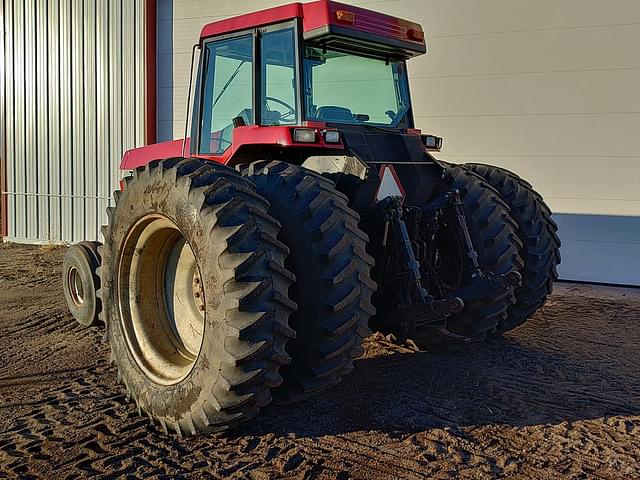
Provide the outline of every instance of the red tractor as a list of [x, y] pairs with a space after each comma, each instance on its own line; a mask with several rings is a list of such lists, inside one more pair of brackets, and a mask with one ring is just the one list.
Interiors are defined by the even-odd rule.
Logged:
[[513, 329], [532, 315], [544, 302], [556, 277], [560, 245], [549, 208], [527, 182], [503, 169], [481, 164], [454, 165], [437, 160], [430, 152], [440, 150], [442, 140], [415, 129], [406, 61], [427, 51], [421, 25], [352, 6], [322, 0], [304, 4], [292, 4], [205, 25], [195, 50], [200, 50], [193, 102], [190, 138], [131, 150], [124, 155], [120, 169], [130, 172], [114, 195], [115, 207], [109, 208], [103, 244], [84, 242], [69, 249], [64, 266], [65, 294], [73, 315], [85, 326], [103, 321], [119, 379], [140, 410], [168, 431], [190, 434], [223, 430], [250, 419], [271, 401], [295, 402], [317, 394], [338, 383], [351, 370], [371, 327], [402, 343], [464, 345]]

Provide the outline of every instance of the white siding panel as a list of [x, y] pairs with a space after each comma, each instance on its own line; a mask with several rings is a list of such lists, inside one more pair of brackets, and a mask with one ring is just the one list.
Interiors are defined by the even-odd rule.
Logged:
[[489, 115], [451, 116], [430, 117], [418, 115], [415, 120], [423, 129], [443, 134], [445, 138], [445, 147], [441, 157], [482, 155], [497, 156], [531, 154], [584, 157], [592, 155], [627, 156], [638, 156], [637, 147], [634, 143], [640, 128], [640, 113], [594, 113], [592, 114], [563, 114], [551, 115], [545, 114], [523, 115], [515, 114]]
[[[9, 197], [9, 202], [13, 201], [15, 212], [14, 222], [17, 234], [26, 237], [29, 221], [26, 207], [27, 203], [27, 197], [20, 193], [26, 191], [26, 167], [25, 154], [26, 130], [25, 121], [26, 99], [24, 71], [25, 71], [25, 43], [18, 38], [13, 43], [13, 74], [14, 122], [13, 126], [15, 130], [11, 132], [13, 136], [15, 156], [13, 160], [13, 178], [9, 179], [10, 184], [13, 184], [14, 194]], [[24, 11], [22, 2], [13, 2], [13, 34], [22, 34], [24, 30]], [[11, 133], [7, 132], [7, 137]]]
[[46, 12], [48, 18], [47, 33], [49, 46], [47, 60], [48, 92], [46, 114], [48, 125], [48, 137], [49, 149], [47, 161], [49, 172], [48, 206], [49, 226], [47, 240], [59, 240], [63, 238], [62, 229], [62, 203], [61, 190], [62, 180], [60, 148], [61, 144], [60, 71], [60, 48], [59, 27], [59, 7], [47, 1]]
[[[37, 153], [34, 159], [37, 168], [36, 187], [37, 191], [47, 194], [35, 198], [37, 205], [37, 215], [35, 220], [39, 229], [37, 236], [49, 239], [50, 233], [49, 215], [50, 207], [50, 199], [48, 195], [50, 191], [49, 179], [50, 173], [48, 161], [49, 156], [48, 127], [48, 115], [41, 115], [36, 122], [36, 137]], [[49, 40], [47, 32], [47, 24], [48, 20], [46, 0], [37, 0], [36, 5], [36, 30], [38, 34], [35, 39], [36, 61], [36, 112], [47, 112], [49, 84], [47, 56], [44, 52], [49, 52]]]
[[84, 153], [85, 181], [83, 186], [85, 199], [83, 197], [84, 217], [82, 239], [89, 238], [98, 238], [98, 197], [97, 138], [97, 97], [101, 95], [97, 92], [96, 65], [97, 61], [96, 54], [96, 6], [94, 2], [88, 2], [84, 4], [82, 20], [83, 24], [82, 39], [82, 57], [84, 61], [84, 76], [83, 87], [84, 102], [83, 109], [84, 141]]
[[110, 116], [112, 115], [110, 107], [110, 59], [109, 36], [110, 27], [109, 14], [109, 0], [96, 3], [96, 92], [102, 93], [98, 96], [96, 121], [97, 129], [97, 170], [98, 200], [97, 218], [98, 228], [107, 221], [106, 209], [109, 204], [112, 191], [114, 187], [111, 180], [111, 174], [113, 167], [111, 160], [111, 152], [113, 148], [111, 141], [111, 127]]
[[[36, 84], [36, 59], [37, 55], [36, 48], [35, 21], [36, 23], [35, 6], [33, 2], [24, 2], [24, 8], [23, 12], [25, 41], [24, 42], [24, 120], [25, 124], [24, 139], [24, 153], [25, 157], [24, 170], [24, 185], [25, 191], [30, 192], [36, 190], [38, 172], [37, 169], [38, 155], [37, 132], [39, 124], [36, 114], [37, 91]], [[26, 225], [25, 234], [29, 237], [37, 237], [39, 233], [38, 214], [38, 199], [34, 196], [27, 196], [25, 208]]]
[[573, 280], [631, 285], [640, 285], [640, 217], [583, 215], [569, 215], [561, 214], [555, 216], [563, 244], [563, 261], [559, 269], [560, 274]]
[[640, 112], [640, 90], [629, 86], [640, 85], [640, 68], [610, 71], [568, 72], [552, 72], [548, 73], [452, 77], [446, 76], [411, 79], [412, 97], [415, 104], [423, 107], [419, 113], [422, 117], [505, 115], [559, 114], [581, 114], [586, 115], [600, 113]]
[[[430, 37], [462, 35], [511, 31], [534, 30], [544, 31], [560, 28], [568, 28], [585, 26], [616, 25], [640, 22], [640, 13], [636, 0], [608, 0], [604, 3], [600, 0], [538, 0], [534, 2], [523, 0], [455, 0], [451, 1], [443, 0], [402, 0], [395, 6], [388, 6], [398, 10], [398, 15], [412, 15], [423, 23]], [[382, 10], [389, 9], [384, 2], [375, 8]]]
[[72, 216], [70, 220], [72, 227], [72, 241], [77, 242], [85, 239], [85, 202], [86, 190], [85, 185], [88, 180], [85, 150], [85, 138], [86, 134], [84, 113], [85, 105], [85, 68], [83, 52], [84, 42], [83, 28], [84, 24], [83, 12], [84, 6], [81, 0], [71, 0], [69, 45], [71, 62], [69, 66], [70, 83], [69, 90], [69, 100], [71, 107], [71, 153], [68, 158], [69, 166], [69, 179], [71, 184], [72, 204]]
[[[73, 69], [72, 64], [71, 25], [72, 19], [71, 0], [61, 0], [59, 7], [59, 31], [60, 91], [60, 113], [61, 117], [60, 124], [60, 154], [62, 209], [62, 236], [70, 241], [74, 241], [74, 227], [77, 220], [74, 210], [73, 185], [74, 178], [73, 157], [73, 140], [74, 136], [73, 117], [73, 97], [71, 76]], [[78, 163], [83, 162], [80, 157]]]
[[[10, 98], [15, 98], [15, 80], [14, 43], [13, 39], [15, 29], [13, 17], [13, 7], [11, 3], [3, 2], [4, 57], [4, 90], [3, 100], [5, 104], [4, 119], [5, 123], [4, 142], [6, 152], [11, 152], [15, 150], [15, 115], [16, 111], [14, 102], [7, 101]], [[15, 159], [7, 156], [6, 160], [6, 187], [7, 191], [15, 191], [16, 176], [15, 171]], [[16, 199], [15, 195], [7, 194], [7, 224], [16, 223]]]

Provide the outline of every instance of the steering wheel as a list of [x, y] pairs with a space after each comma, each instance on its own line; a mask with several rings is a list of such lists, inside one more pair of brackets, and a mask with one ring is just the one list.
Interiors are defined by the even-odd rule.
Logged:
[[290, 116], [295, 115], [296, 111], [294, 107], [287, 103], [282, 100], [273, 97], [267, 96], [265, 96], [265, 104], [268, 110], [270, 110], [267, 104], [267, 101], [272, 101], [285, 107], [287, 110], [285, 113], [281, 115], [281, 119], [285, 119]]

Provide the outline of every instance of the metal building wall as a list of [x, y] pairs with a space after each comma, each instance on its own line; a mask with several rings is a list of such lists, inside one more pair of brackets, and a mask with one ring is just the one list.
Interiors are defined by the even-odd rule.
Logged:
[[118, 167], [123, 151], [144, 144], [145, 92], [145, 35], [144, 0], [2, 0], [4, 87], [3, 91], [6, 174], [6, 194], [8, 205], [8, 240], [38, 242], [72, 242], [88, 239], [98, 239], [100, 226], [106, 219], [105, 210], [120, 178]]

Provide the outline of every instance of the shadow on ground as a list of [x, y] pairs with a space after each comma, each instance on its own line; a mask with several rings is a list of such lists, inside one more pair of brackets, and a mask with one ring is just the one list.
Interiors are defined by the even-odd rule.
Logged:
[[320, 397], [296, 406], [275, 406], [266, 411], [254, 425], [239, 430], [236, 435], [252, 435], [269, 432], [281, 435], [313, 436], [336, 435], [358, 430], [376, 430], [396, 434], [407, 434], [432, 428], [478, 426], [497, 424], [518, 427], [615, 416], [640, 415], [640, 381], [629, 372], [625, 375], [613, 372], [610, 365], [587, 360], [580, 361], [568, 355], [532, 348], [511, 337], [494, 339], [465, 353], [400, 353], [358, 360], [353, 374], [344, 382]]

